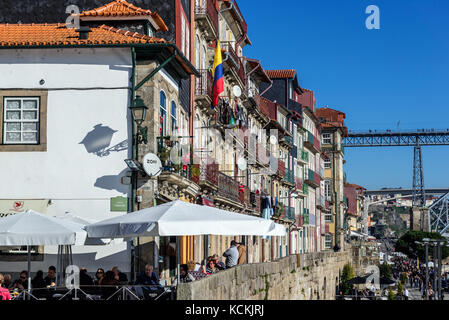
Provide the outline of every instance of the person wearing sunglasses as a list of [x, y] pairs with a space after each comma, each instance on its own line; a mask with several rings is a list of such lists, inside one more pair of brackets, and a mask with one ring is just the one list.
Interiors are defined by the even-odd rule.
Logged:
[[11, 288], [9, 289], [13, 290], [16, 289], [23, 290], [28, 288], [28, 272], [24, 270], [20, 273], [19, 277], [20, 278], [15, 280]]

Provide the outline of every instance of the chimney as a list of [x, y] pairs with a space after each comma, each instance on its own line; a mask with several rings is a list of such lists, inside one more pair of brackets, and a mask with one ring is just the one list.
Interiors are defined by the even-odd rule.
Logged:
[[79, 33], [79, 39], [82, 40], [87, 40], [89, 37], [89, 32], [93, 32], [92, 31], [89, 26], [83, 26], [78, 29], [75, 31]]

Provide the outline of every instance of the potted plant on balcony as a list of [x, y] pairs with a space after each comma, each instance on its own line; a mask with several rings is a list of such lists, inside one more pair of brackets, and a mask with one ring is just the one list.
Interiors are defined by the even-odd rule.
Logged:
[[282, 203], [278, 202], [278, 203], [274, 208], [274, 216], [279, 217], [280, 217], [284, 209], [284, 205]]

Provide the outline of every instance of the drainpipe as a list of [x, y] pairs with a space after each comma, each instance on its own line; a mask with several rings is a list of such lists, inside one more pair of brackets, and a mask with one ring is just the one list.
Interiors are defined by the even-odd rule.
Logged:
[[[132, 76], [131, 83], [132, 81], [131, 96], [131, 104], [134, 99], [136, 91], [135, 87], [136, 81], [136, 55], [135, 48], [133, 47], [131, 48], [132, 58]], [[132, 171], [131, 199], [131, 206], [128, 212], [133, 212], [135, 209], [136, 196], [137, 184], [137, 176], [136, 172]], [[135, 129], [136, 131], [135, 124], [131, 117], [132, 142], [132, 159], [137, 160], [137, 145], [135, 137], [136, 136]], [[135, 268], [135, 249], [134, 240], [130, 240], [131, 252], [131, 281], [134, 281], [136, 271]]]

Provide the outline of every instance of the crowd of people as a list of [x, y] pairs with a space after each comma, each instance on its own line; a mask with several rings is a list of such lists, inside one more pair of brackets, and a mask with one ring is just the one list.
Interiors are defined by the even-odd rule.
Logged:
[[[239, 243], [234, 240], [232, 240], [228, 249], [222, 254], [225, 259], [225, 263], [222, 262], [217, 254], [210, 256], [206, 259], [206, 263], [202, 262], [201, 264], [190, 260], [187, 264], [182, 264], [180, 267], [180, 282], [182, 283], [191, 282], [216, 273], [223, 270], [235, 267], [237, 265], [244, 264], [246, 261], [246, 247], [243, 243]], [[177, 279], [175, 279], [174, 284], [176, 287], [177, 283]]]
[[[392, 269], [394, 279], [396, 280], [405, 282], [403, 292], [397, 294], [405, 300], [408, 300], [408, 290], [405, 285], [407, 284], [410, 288], [414, 288], [419, 289], [422, 298], [426, 300], [432, 300], [436, 299], [436, 294], [434, 286], [435, 281], [439, 280], [438, 272], [434, 268], [429, 266], [428, 275], [428, 280], [426, 285], [426, 266], [423, 264], [418, 264], [418, 261], [407, 257], [396, 256], [392, 259], [394, 263]], [[444, 272], [441, 276], [441, 280], [442, 288], [447, 288], [448, 280], [448, 273]], [[442, 290], [442, 294], [444, 297], [444, 290]]]
[[[138, 295], [143, 296], [147, 296], [148, 292], [156, 291], [162, 288], [159, 278], [155, 273], [153, 265], [146, 264], [143, 272], [141, 272], [133, 283], [129, 282], [126, 274], [120, 271], [118, 267], [114, 267], [110, 270], [106, 271], [102, 268], [98, 268], [94, 277], [90, 276], [86, 268], [80, 268], [79, 281], [80, 287], [87, 293], [94, 294], [98, 294], [104, 297], [109, 297], [114, 294], [117, 286], [134, 284], [133, 285], [137, 286], [136, 290]], [[217, 253], [207, 258], [207, 262], [201, 264], [190, 261], [186, 264], [180, 265], [180, 282], [183, 283], [194, 281], [246, 262], [246, 246], [233, 240], [232, 239], [230, 248], [223, 253], [225, 260], [225, 264], [221, 261]], [[11, 299], [11, 295], [16, 295], [23, 290], [28, 290], [28, 272], [25, 270], [19, 273], [19, 278], [13, 281], [10, 274], [0, 274], [0, 300], [7, 300]], [[34, 295], [38, 297], [47, 293], [44, 289], [57, 288], [56, 269], [54, 266], [50, 266], [45, 277], [42, 270], [37, 271], [31, 282], [31, 286]], [[178, 282], [177, 277], [174, 281], [173, 286], [177, 285]]]

